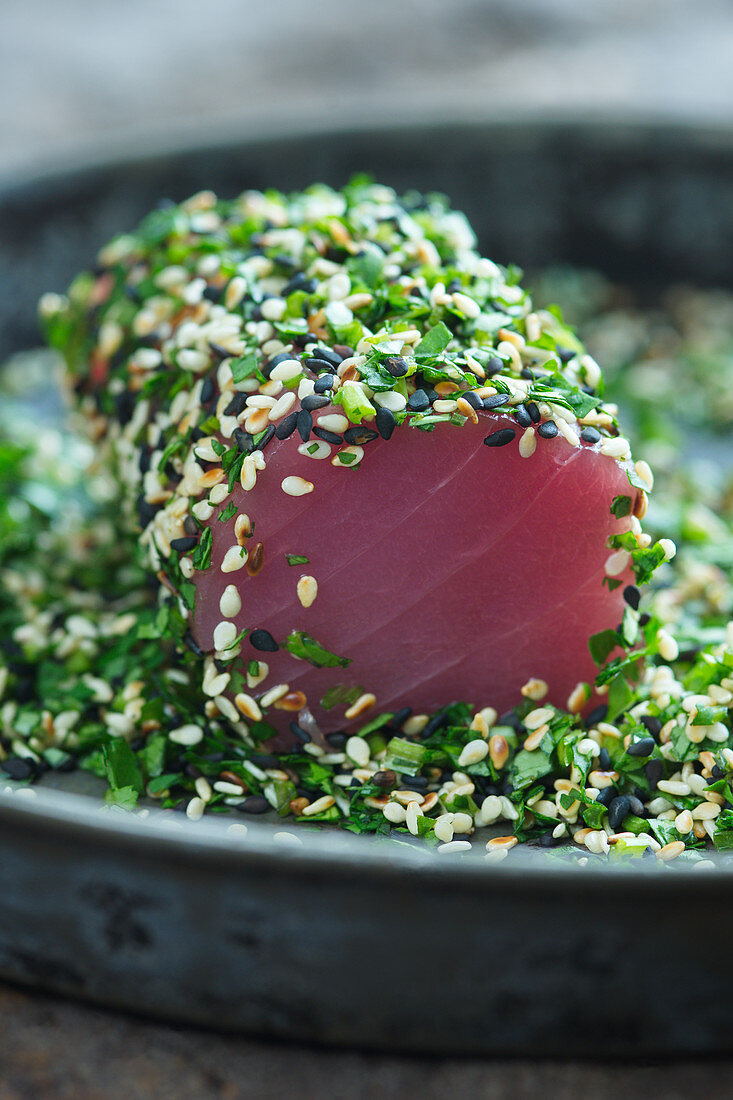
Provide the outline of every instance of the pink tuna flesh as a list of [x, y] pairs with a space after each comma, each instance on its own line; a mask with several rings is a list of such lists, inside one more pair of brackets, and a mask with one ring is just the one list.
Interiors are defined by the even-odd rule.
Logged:
[[[391, 439], [367, 443], [361, 465], [353, 470], [299, 454], [300, 436], [271, 441], [266, 451], [267, 466], [248, 493], [237, 484], [231, 499], [256, 527], [247, 545], [264, 544], [264, 566], [258, 574], [220, 571], [223, 556], [235, 542], [233, 518], [223, 523], [212, 517], [213, 545], [210, 569], [198, 574], [193, 633], [202, 650], [213, 650], [213, 630], [222, 619], [218, 603], [226, 585], [235, 584], [243, 606], [234, 620], [238, 630], [264, 628], [280, 643], [293, 631], [305, 631], [333, 653], [352, 660], [348, 668], [316, 668], [286, 652], [257, 652], [247, 637], [242, 644], [242, 661], [265, 659], [271, 672], [253, 695], [282, 683], [302, 693], [323, 731], [356, 727], [381, 711], [408, 706], [426, 713], [457, 700], [503, 711], [521, 700], [520, 689], [532, 676], [548, 681], [549, 700], [562, 707], [578, 681], [592, 682], [597, 672], [588, 650], [589, 635], [619, 623], [623, 610], [622, 586], [611, 592], [603, 582], [608, 536], [628, 528], [629, 519], [617, 520], [609, 510], [615, 495], [636, 496], [621, 465], [592, 446], [571, 447], [562, 437], [537, 439], [536, 453], [525, 459], [518, 452], [519, 431], [511, 444], [496, 448], [482, 445], [487, 433], [517, 424], [505, 416], [479, 413], [479, 425], [439, 423], [431, 433], [408, 427], [397, 428]], [[319, 704], [328, 689], [344, 684], [376, 695], [376, 707], [348, 724], [342, 705], [326, 711]], [[319, 594], [310, 608], [302, 607], [295, 590], [302, 575], [315, 577]], [[313, 492], [294, 498], [280, 488], [284, 478], [295, 475], [314, 483]], [[283, 730], [297, 715], [272, 709], [267, 719]], [[309, 564], [289, 566], [286, 555], [305, 555]]]

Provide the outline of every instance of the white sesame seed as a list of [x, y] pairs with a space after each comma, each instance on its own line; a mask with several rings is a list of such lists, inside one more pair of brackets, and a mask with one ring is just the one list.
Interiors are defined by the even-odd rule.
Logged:
[[689, 833], [693, 826], [693, 818], [689, 810], [684, 810], [675, 816], [674, 823], [675, 827], [679, 833], [684, 834]]
[[406, 812], [405, 807], [394, 801], [389, 801], [383, 808], [382, 812], [385, 818], [393, 824], [401, 824], [405, 822]]
[[523, 723], [527, 729], [531, 731], [538, 729], [553, 717], [553, 712], [548, 706], [531, 710], [524, 719]]
[[229, 648], [234, 642], [237, 636], [237, 630], [235, 624], [227, 620], [223, 620], [216, 625], [213, 634], [213, 638], [214, 646], [217, 651], [223, 651]]
[[602, 438], [600, 446], [600, 452], [604, 455], [610, 457], [623, 459], [630, 457], [630, 449], [628, 441], [622, 437], [615, 437], [613, 438]]
[[674, 841], [661, 848], [656, 854], [658, 859], [665, 862], [677, 858], [685, 849], [685, 843], [682, 841]]
[[659, 539], [659, 544], [664, 553], [666, 561], [671, 561], [675, 556], [677, 552], [677, 548], [673, 540], [667, 538]]
[[346, 743], [345, 750], [347, 755], [357, 766], [364, 767], [368, 764], [371, 755], [369, 746], [366, 740], [358, 736], [351, 736]]
[[199, 797], [193, 797], [189, 802], [186, 809], [186, 817], [193, 821], [198, 821], [204, 816], [206, 802]]
[[664, 793], [676, 796], [686, 796], [690, 794], [690, 788], [687, 783], [671, 780], [659, 780], [657, 784], [658, 789]]
[[315, 460], [323, 460], [331, 456], [331, 447], [327, 442], [320, 440], [313, 440], [301, 443], [298, 447], [298, 453]]
[[296, 399], [295, 393], [291, 391], [286, 391], [275, 403], [270, 410], [268, 415], [270, 422], [274, 422], [285, 416], [291, 409], [295, 403]]
[[520, 439], [518, 448], [520, 456], [526, 458], [531, 457], [535, 452], [537, 445], [536, 433], [534, 428], [530, 426], [524, 432]]
[[297, 595], [299, 600], [303, 607], [308, 608], [314, 603], [318, 592], [318, 585], [316, 580], [313, 576], [307, 575], [302, 575], [298, 581], [297, 586]]
[[452, 295], [453, 304], [469, 319], [475, 319], [481, 314], [481, 308], [475, 300], [460, 292], [457, 292]]
[[217, 505], [223, 502], [229, 494], [228, 485], [222, 482], [211, 489], [209, 493], [209, 500], [212, 505]]
[[290, 689], [288, 683], [282, 683], [274, 686], [261, 696], [260, 701], [261, 706], [267, 708], [288, 694]]
[[497, 821], [502, 814], [502, 805], [499, 796], [493, 795], [489, 795], [483, 801], [479, 813], [476, 817], [476, 824], [486, 826], [490, 825]]
[[435, 838], [444, 843], [449, 843], [453, 840], [454, 832], [452, 821], [453, 821], [453, 814], [447, 813], [435, 818], [434, 827]]
[[675, 661], [679, 655], [679, 648], [675, 639], [664, 629], [660, 629], [657, 633], [657, 640], [660, 656], [666, 661]]
[[418, 818], [424, 816], [422, 810], [417, 802], [413, 800], [408, 805], [406, 809], [405, 822], [410, 833], [417, 836], [419, 832], [418, 822]]
[[452, 824], [454, 833], [461, 834], [465, 834], [471, 832], [474, 826], [474, 822], [473, 818], [470, 814], [462, 812], [455, 812], [453, 816]]
[[331, 301], [341, 300], [347, 297], [351, 290], [351, 282], [350, 278], [346, 272], [339, 271], [328, 280], [327, 289], [328, 296]]
[[204, 371], [209, 365], [210, 360], [207, 354], [198, 350], [187, 348], [181, 348], [177, 354], [177, 361], [179, 366], [184, 369], [197, 373]]
[[375, 392], [373, 399], [375, 404], [385, 408], [394, 413], [401, 412], [406, 406], [407, 398], [397, 391]]
[[261, 303], [260, 310], [262, 317], [269, 321], [277, 322], [281, 320], [286, 310], [286, 302], [282, 299], [274, 298], [270, 298]]
[[306, 480], [298, 476], [291, 475], [283, 479], [281, 486], [284, 493], [290, 496], [297, 497], [305, 495], [313, 491], [314, 487], [313, 483]]
[[424, 730], [429, 720], [429, 716], [421, 714], [412, 716], [405, 721], [402, 727], [403, 731], [409, 736], [417, 736]]
[[275, 366], [270, 373], [270, 380], [284, 382], [297, 377], [303, 373], [303, 369], [302, 365], [299, 361], [292, 359], [282, 361]]
[[630, 552], [624, 549], [619, 549], [610, 555], [607, 559], [604, 566], [605, 572], [608, 576], [617, 576], [627, 568], [631, 559]]
[[350, 422], [343, 414], [331, 413], [317, 417], [317, 425], [333, 433], [341, 434], [348, 429]]
[[225, 588], [220, 598], [219, 605], [220, 613], [226, 618], [234, 618], [241, 610], [242, 604], [241, 597], [238, 590], [235, 585], [229, 584]]
[[457, 407], [456, 401], [452, 399], [439, 399], [433, 402], [433, 411], [438, 414], [447, 413], [451, 414], [456, 411]]
[[175, 743], [187, 746], [193, 746], [199, 743], [203, 738], [203, 730], [193, 724], [188, 724], [170, 731], [168, 735], [169, 739]]
[[358, 466], [363, 458], [364, 452], [363, 447], [356, 445], [351, 445], [341, 448], [331, 460], [331, 464], [336, 467], [354, 468]]
[[458, 760], [458, 766], [463, 767], [478, 763], [488, 755], [489, 747], [487, 742], [481, 739], [477, 739], [466, 744], [461, 753]]
[[221, 572], [226, 573], [240, 570], [245, 564], [248, 555], [240, 545], [236, 544], [227, 549], [221, 564]]
[[212, 788], [209, 782], [203, 775], [195, 779], [194, 787], [199, 797], [204, 803], [208, 803], [211, 799], [212, 795]]
[[721, 811], [721, 806], [714, 802], [706, 802], [694, 808], [691, 812], [691, 816], [694, 821], [698, 821], [713, 820], [718, 817]]
[[454, 841], [456, 840], [438, 845], [436, 852], [443, 854], [450, 854], [471, 851], [471, 843], [468, 841]]
[[[521, 689], [521, 693], [524, 697], [536, 702], [541, 700], [548, 694], [549, 686], [545, 680], [533, 677], [524, 684]], [[542, 709], [547, 712], [546, 722], [552, 715], [552, 711], [548, 711], [546, 707]], [[537, 712], [531, 712], [536, 714]]]
[[646, 488], [649, 492], [653, 489], [654, 481], [653, 473], [648, 463], [644, 460], [640, 460], [635, 463], [635, 470], [637, 475], [645, 484]]
[[257, 665], [257, 672], [253, 673], [249, 671], [249, 664], [246, 675], [247, 685], [250, 689], [254, 689], [268, 677], [269, 673], [269, 665], [265, 662], [261, 660], [253, 663]]
[[314, 392], [314, 388], [315, 384], [313, 379], [309, 378], [303, 378], [298, 385], [297, 394], [298, 398], [302, 401], [306, 397], [311, 396]]

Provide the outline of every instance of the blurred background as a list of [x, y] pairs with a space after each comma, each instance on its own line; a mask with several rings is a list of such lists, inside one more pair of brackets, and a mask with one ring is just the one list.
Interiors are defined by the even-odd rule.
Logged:
[[471, 116], [488, 120], [516, 113], [610, 115], [625, 118], [668, 117], [729, 121], [733, 102], [733, 6], [725, 0], [473, 0], [372, 0], [367, 5], [349, 0], [272, 0], [268, 4], [246, 0], [0, 0], [0, 174], [34, 161], [54, 161], [85, 142], [106, 148], [136, 140], [152, 147], [190, 129], [218, 134], [265, 129], [273, 117], [304, 126], [326, 119], [379, 123], [413, 117], [443, 120]]

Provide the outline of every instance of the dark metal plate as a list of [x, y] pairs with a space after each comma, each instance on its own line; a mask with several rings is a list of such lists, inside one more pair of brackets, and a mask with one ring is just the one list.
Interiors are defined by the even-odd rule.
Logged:
[[[39, 788], [34, 796], [0, 793], [0, 972], [3, 976], [127, 1009], [221, 1028], [364, 1046], [446, 1052], [629, 1055], [733, 1050], [729, 997], [733, 960], [724, 940], [733, 902], [733, 873], [728, 869], [567, 867], [519, 853], [495, 867], [470, 853], [461, 859], [351, 836], [298, 831], [299, 844], [276, 836], [278, 828], [254, 822], [243, 839], [218, 821], [191, 823], [169, 814], [142, 819], [99, 809], [88, 796]], [[319, 178], [340, 185], [352, 171], [365, 170], [400, 188], [442, 189], [469, 213], [487, 253], [532, 268], [558, 261], [590, 264], [650, 292], [671, 281], [732, 284], [728, 243], [733, 229], [733, 135], [727, 132], [637, 126], [515, 123], [270, 136], [85, 164], [0, 184], [0, 356], [37, 343], [34, 302], [45, 289], [61, 290], [107, 237], [133, 224], [162, 196], [180, 198], [202, 186], [231, 195], [249, 186], [297, 187]]]

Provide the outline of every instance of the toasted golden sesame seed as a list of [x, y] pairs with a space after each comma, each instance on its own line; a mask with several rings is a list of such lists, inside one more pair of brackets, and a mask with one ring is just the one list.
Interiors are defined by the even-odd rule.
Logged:
[[409, 805], [412, 801], [421, 806], [425, 798], [421, 793], [409, 790], [396, 790], [391, 792], [390, 797], [394, 800], [405, 806]]
[[290, 496], [297, 497], [305, 495], [313, 491], [314, 487], [313, 483], [306, 480], [298, 476], [291, 475], [283, 479], [281, 486], [283, 492]]
[[514, 847], [518, 842], [517, 836], [503, 836], [493, 838], [487, 842], [486, 847], [487, 852], [491, 852], [499, 850], [503, 850], [507, 851]]
[[524, 697], [536, 702], [540, 701], [547, 695], [549, 688], [547, 682], [542, 679], [532, 678], [521, 687], [521, 693]]
[[335, 803], [335, 799], [329, 794], [318, 799], [314, 802], [302, 809], [302, 816], [312, 816], [324, 812], [332, 807]]
[[275, 701], [274, 705], [276, 709], [292, 712], [298, 712], [307, 706], [307, 697], [303, 691], [290, 691], [283, 696]]
[[489, 740], [489, 755], [492, 762], [497, 770], [502, 769], [506, 763], [509, 755], [509, 746], [505, 737], [500, 734], [493, 734]]
[[570, 694], [567, 700], [567, 708], [570, 713], [576, 714], [580, 712], [590, 697], [590, 687], [587, 683], [579, 682]]
[[246, 693], [238, 693], [235, 697], [234, 701], [237, 708], [243, 716], [251, 720], [258, 721], [262, 719], [262, 711], [259, 705], [254, 698]]
[[235, 520], [234, 529], [235, 536], [239, 545], [243, 546], [247, 537], [251, 535], [252, 531], [252, 527], [250, 519], [248, 515], [244, 513], [240, 513]]
[[684, 851], [686, 846], [682, 840], [669, 843], [656, 852], [657, 859], [665, 862], [675, 859]]
[[457, 411], [470, 420], [474, 424], [478, 424], [478, 416], [476, 410], [463, 397], [459, 397], [456, 401], [456, 407]]
[[362, 694], [345, 712], [345, 718], [352, 719], [361, 715], [373, 707], [376, 703], [376, 696], [372, 693], [367, 692]]
[[547, 725], [542, 725], [525, 739], [523, 746], [524, 749], [529, 752], [533, 751], [538, 748], [549, 728]]
[[689, 833], [693, 827], [693, 819], [689, 810], [684, 810], [675, 816], [674, 823], [675, 827], [679, 833], [684, 834]]

